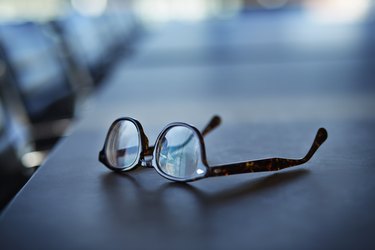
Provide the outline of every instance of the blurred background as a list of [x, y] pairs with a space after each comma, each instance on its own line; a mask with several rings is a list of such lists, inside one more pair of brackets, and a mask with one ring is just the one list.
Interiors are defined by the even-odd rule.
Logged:
[[[46, 159], [58, 141], [69, 134], [69, 127], [83, 115], [91, 100], [109, 84], [113, 73], [120, 63], [135, 68], [148, 68], [180, 64], [194, 65], [207, 61], [219, 64], [244, 62], [259, 65], [258, 72], [265, 63], [309, 62], [309, 70], [296, 74], [294, 85], [283, 85], [284, 78], [270, 90], [266, 73], [251, 86], [244, 84], [244, 92], [258, 91], [280, 93], [291, 92], [302, 82], [308, 85], [307, 90], [313, 92], [322, 87], [325, 91], [374, 92], [374, 2], [370, 0], [154, 0], [0, 0], [0, 209], [4, 207]], [[344, 117], [351, 108], [358, 117], [373, 117], [370, 110], [374, 105], [372, 97], [367, 95], [362, 101], [368, 103], [357, 107], [352, 103], [336, 102], [334, 108], [325, 110], [326, 117], [334, 115]], [[227, 84], [219, 83], [213, 88], [218, 92], [230, 93], [230, 79]], [[192, 27], [198, 23], [206, 23], [210, 28], [192, 32]], [[127, 87], [142, 93], [144, 86], [134, 82]], [[239, 82], [249, 75], [242, 75], [232, 71], [232, 77]], [[320, 61], [341, 62], [340, 66], [320, 65]], [[331, 86], [319, 82], [320, 77], [330, 78]], [[254, 119], [262, 119], [262, 112], [268, 111], [265, 106]], [[288, 73], [288, 69], [282, 66], [275, 69]], [[195, 47], [196, 40], [207, 47]], [[182, 90], [170, 83], [169, 88]], [[158, 85], [146, 87], [157, 90]], [[177, 68], [172, 74], [179, 75]], [[179, 41], [173, 39], [177, 34]]]

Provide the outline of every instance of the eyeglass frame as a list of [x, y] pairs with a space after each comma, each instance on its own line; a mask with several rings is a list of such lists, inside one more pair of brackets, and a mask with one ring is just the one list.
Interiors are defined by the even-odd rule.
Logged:
[[[207, 159], [205, 143], [203, 137], [221, 124], [221, 117], [215, 115], [201, 132], [195, 126], [182, 122], [174, 122], [167, 125], [163, 129], [159, 134], [154, 145], [149, 145], [149, 141], [140, 122], [134, 118], [128, 117], [117, 118], [111, 125], [106, 136], [104, 145], [102, 149], [99, 153], [99, 161], [112, 171], [117, 172], [127, 172], [141, 166], [146, 167], [152, 167], [163, 177], [172, 181], [181, 182], [190, 182], [205, 178], [219, 176], [223, 176], [246, 173], [275, 171], [303, 164], [309, 161], [318, 149], [328, 138], [328, 134], [326, 128], [319, 128], [315, 137], [314, 141], [307, 154], [302, 158], [298, 159], [276, 158], [270, 158], [258, 160], [253, 160], [213, 166], [209, 166]], [[204, 169], [204, 174], [190, 178], [180, 178], [166, 174], [161, 168], [157, 160], [157, 155], [160, 150], [159, 147], [161, 139], [166, 135], [169, 130], [177, 126], [181, 126], [190, 129], [198, 138], [200, 148], [199, 167]], [[137, 129], [139, 144], [137, 157], [134, 161], [131, 166], [122, 168], [112, 166], [108, 160], [106, 153], [107, 144], [112, 131], [119, 121], [129, 121], [133, 123]]]

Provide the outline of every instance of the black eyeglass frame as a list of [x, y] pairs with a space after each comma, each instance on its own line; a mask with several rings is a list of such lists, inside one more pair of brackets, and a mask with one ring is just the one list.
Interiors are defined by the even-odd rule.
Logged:
[[[138, 166], [145, 165], [146, 162], [145, 157], [147, 155], [152, 155], [153, 149], [152, 145], [150, 148], [148, 139], [140, 122], [137, 120], [130, 117], [123, 117], [115, 120], [111, 125], [108, 131], [106, 136], [105, 143], [102, 149], [99, 153], [99, 161], [107, 167], [112, 170], [116, 172], [122, 172], [131, 170]], [[137, 157], [131, 166], [122, 168], [112, 166], [107, 157], [106, 153], [106, 149], [108, 146], [109, 138], [112, 131], [115, 127], [120, 121], [128, 121], [134, 124], [136, 128], [138, 133], [139, 147]]]
[[[173, 181], [182, 182], [189, 182], [204, 178], [218, 176], [267, 171], [277, 171], [286, 168], [303, 164], [310, 160], [319, 147], [324, 143], [328, 136], [326, 129], [320, 128], [317, 133], [313, 143], [309, 151], [303, 158], [297, 159], [275, 158], [271, 158], [259, 160], [234, 163], [214, 166], [209, 166], [207, 159], [205, 143], [203, 137], [218, 126], [220, 125], [222, 119], [218, 116], [214, 116], [205, 128], [201, 132], [195, 127], [189, 124], [181, 122], [176, 122], [168, 124], [159, 134], [153, 147], [149, 145], [149, 141], [140, 122], [138, 120], [128, 117], [123, 117], [115, 120], [110, 127], [107, 133], [104, 145], [102, 149], [99, 153], [99, 161], [114, 172], [125, 172], [141, 166], [148, 167], [152, 167], [163, 177]], [[169, 130], [177, 126], [181, 126], [190, 129], [197, 136], [200, 146], [200, 156], [198, 164], [199, 169], [204, 171], [201, 175], [188, 178], [180, 178], [169, 175], [162, 170], [157, 159], [160, 151], [160, 143]], [[139, 147], [137, 157], [131, 166], [122, 168], [115, 167], [110, 164], [106, 155], [106, 150], [111, 132], [119, 121], [129, 121], [133, 123], [137, 129], [139, 141]]]

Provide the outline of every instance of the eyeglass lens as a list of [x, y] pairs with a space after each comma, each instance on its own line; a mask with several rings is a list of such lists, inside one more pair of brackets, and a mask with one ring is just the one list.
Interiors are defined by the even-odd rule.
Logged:
[[139, 154], [140, 144], [139, 134], [137, 128], [133, 122], [126, 120], [120, 120], [115, 124], [110, 132], [105, 150], [107, 158], [110, 164], [114, 167], [121, 169], [125, 169], [133, 166]]
[[198, 164], [199, 164], [200, 150], [199, 138], [193, 130], [187, 127], [183, 126], [174, 126], [169, 129], [164, 135], [161, 139], [159, 143], [159, 149], [156, 156], [157, 160], [159, 166], [161, 171], [170, 176], [178, 178], [191, 178], [203, 174], [203, 170], [199, 169]]

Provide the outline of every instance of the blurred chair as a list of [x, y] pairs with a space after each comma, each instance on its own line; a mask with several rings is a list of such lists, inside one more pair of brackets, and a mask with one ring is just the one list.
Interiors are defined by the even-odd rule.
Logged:
[[73, 14], [52, 22], [53, 26], [66, 45], [75, 61], [79, 63], [80, 67], [87, 69], [90, 73], [97, 86], [116, 62], [118, 58], [124, 54], [129, 41], [129, 37], [133, 35], [136, 28], [134, 18], [129, 14], [112, 13], [95, 17], [90, 17]]
[[[32, 170], [26, 168], [22, 161], [28, 160], [22, 157], [27, 156], [27, 154], [32, 151], [32, 145], [30, 141], [30, 136], [28, 128], [24, 122], [22, 115], [22, 113], [15, 113], [16, 106], [8, 106], [5, 99], [9, 97], [3, 83], [0, 83], [0, 163], [0, 211], [17, 192], [21, 188], [31, 175]], [[0, 77], [4, 72], [3, 63], [0, 62]]]
[[23, 119], [22, 114], [13, 112], [15, 107], [11, 109], [5, 101], [7, 93], [5, 93], [3, 85], [0, 88], [0, 160], [1, 164], [0, 169], [0, 174], [18, 174], [24, 170], [24, 166], [21, 162], [22, 156], [23, 156], [32, 150], [32, 146], [29, 128]]
[[105, 42], [107, 38], [99, 32], [101, 28], [94, 22], [94, 18], [90, 18], [77, 15], [72, 15], [53, 22], [53, 24], [69, 49], [76, 62], [87, 69], [96, 83], [100, 82], [104, 75], [109, 59], [106, 55], [108, 44]]
[[45, 28], [49, 37], [54, 40], [58, 49], [59, 55], [68, 73], [69, 81], [72, 83], [73, 89], [76, 94], [76, 100], [79, 108], [86, 99], [87, 99], [94, 89], [94, 81], [90, 73], [88, 66], [78, 55], [81, 53], [81, 49], [75, 40], [75, 42], [71, 41], [72, 45], [65, 38], [62, 34], [64, 32], [59, 25], [57, 25], [56, 21], [51, 21], [43, 25]]
[[19, 96], [33, 129], [33, 137], [38, 150], [49, 149], [64, 132], [75, 112], [75, 97], [74, 89], [67, 76], [67, 71], [59, 57], [56, 45], [48, 36], [41, 26], [34, 23], [29, 22], [27, 23], [0, 25], [0, 42], [1, 52], [0, 56], [6, 63], [6, 73], [3, 77], [8, 89], [12, 89], [14, 94]]

